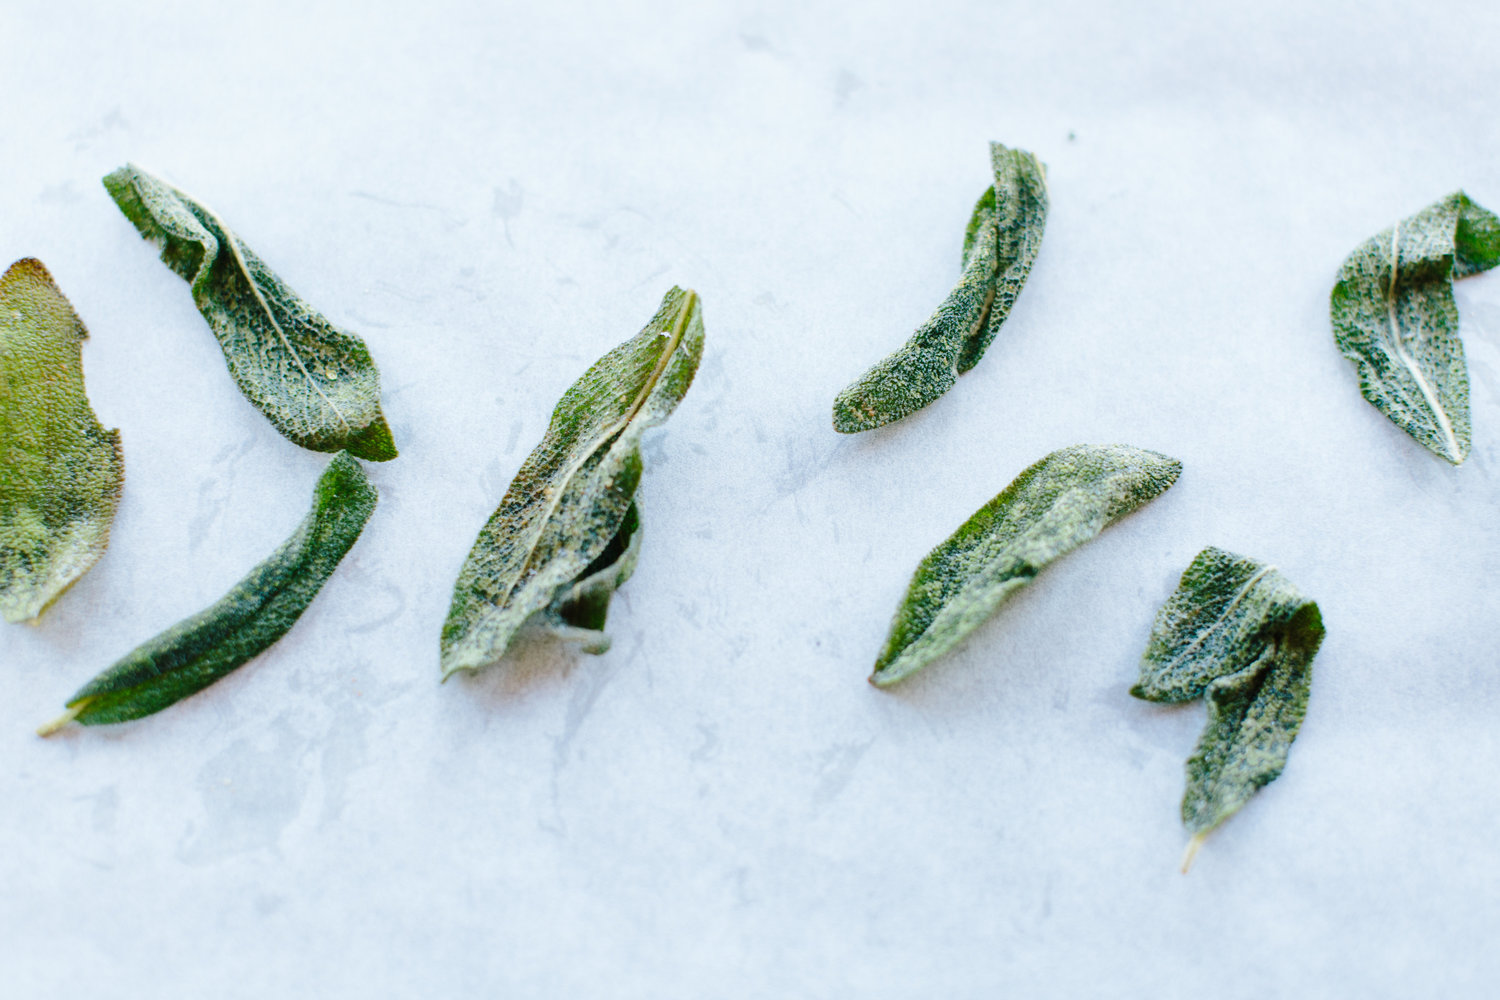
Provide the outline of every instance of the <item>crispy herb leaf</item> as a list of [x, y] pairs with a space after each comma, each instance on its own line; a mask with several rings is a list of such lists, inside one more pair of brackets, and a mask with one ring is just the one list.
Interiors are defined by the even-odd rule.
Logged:
[[312, 509], [291, 538], [209, 608], [177, 624], [128, 654], [72, 695], [64, 715], [38, 731], [45, 736], [74, 720], [87, 725], [121, 722], [153, 714], [219, 680], [273, 644], [293, 626], [358, 537], [376, 506], [377, 493], [357, 461], [346, 452], [334, 456], [315, 486]]
[[994, 183], [978, 200], [965, 234], [960, 281], [947, 298], [901, 349], [883, 359], [837, 396], [833, 410], [834, 428], [843, 434], [873, 429], [911, 414], [937, 399], [978, 362], [1008, 315], [1027, 278], [1041, 243], [1048, 207], [1044, 165], [1032, 154], [991, 142]]
[[1317, 604], [1306, 599], [1276, 568], [1210, 546], [1198, 554], [1183, 575], [1177, 589], [1158, 614], [1132, 695], [1151, 701], [1177, 704], [1207, 695], [1210, 719], [1187, 765], [1187, 788], [1182, 807], [1184, 822], [1194, 836], [1184, 868], [1207, 833], [1241, 808], [1256, 791], [1280, 775], [1305, 714], [1311, 681], [1311, 664], [1325, 633]]
[[602, 631], [611, 594], [632, 572], [639, 546], [638, 516], [633, 501], [643, 466], [638, 446], [644, 431], [665, 421], [687, 391], [701, 358], [704, 330], [698, 294], [673, 287], [645, 329], [601, 358], [566, 392], [555, 409], [546, 435], [522, 466], [494, 514], [484, 526], [459, 575], [441, 639], [441, 663], [444, 678], [459, 670], [475, 670], [499, 659], [523, 625], [531, 624], [555, 635], [583, 642], [586, 652], [603, 652], [609, 645]]
[[10, 623], [34, 619], [103, 555], [123, 484], [123, 464], [118, 430], [105, 432], [95, 417], [85, 393], [80, 351], [87, 331], [40, 261], [28, 258], [14, 263], [0, 279], [0, 613]]
[[105, 176], [103, 184], [124, 214], [146, 238], [159, 246], [164, 263], [190, 283], [194, 301], [218, 340], [233, 378], [247, 398], [291, 441], [311, 450], [326, 452], [345, 450], [361, 458], [382, 462], [398, 455], [379, 403], [379, 374], [362, 339], [334, 326], [293, 292], [207, 207], [132, 164]]
[[1492, 268], [1500, 261], [1500, 220], [1458, 191], [1365, 242], [1345, 260], [1331, 295], [1331, 314], [1336, 344], [1358, 369], [1363, 396], [1422, 445], [1456, 465], [1464, 461], [1470, 446], [1468, 378], [1451, 281]]
[[989, 617], [1009, 595], [1027, 583], [1046, 565], [1097, 535], [1105, 527], [1158, 496], [1175, 482], [1182, 465], [1166, 455], [1127, 446], [1077, 446], [1056, 451], [1030, 467], [920, 562], [895, 616], [884, 648], [877, 659], [870, 682], [884, 687], [912, 674], [953, 647]]

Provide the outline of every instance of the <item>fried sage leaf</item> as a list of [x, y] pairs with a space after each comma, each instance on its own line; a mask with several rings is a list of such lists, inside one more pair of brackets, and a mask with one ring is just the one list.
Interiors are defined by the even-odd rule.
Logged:
[[1455, 465], [1463, 461], [1471, 447], [1468, 378], [1452, 281], [1490, 269], [1500, 262], [1500, 219], [1458, 191], [1366, 241], [1345, 260], [1331, 295], [1331, 315], [1335, 340], [1342, 353], [1356, 364], [1364, 397], [1417, 441]]
[[243, 393], [285, 437], [304, 448], [324, 452], [344, 450], [366, 460], [385, 461], [398, 455], [380, 405], [379, 374], [362, 339], [336, 327], [293, 292], [207, 207], [139, 167], [128, 165], [104, 177], [104, 185], [121, 210], [145, 238], [160, 246], [163, 261], [190, 284], [194, 301], [220, 343], [231, 374]]
[[525, 624], [580, 643], [587, 652], [604, 652], [610, 641], [602, 631], [611, 595], [633, 570], [639, 545], [639, 518], [633, 500], [643, 467], [639, 449], [642, 433], [667, 419], [689, 387], [702, 354], [704, 330], [698, 294], [673, 287], [645, 329], [601, 358], [565, 393], [555, 409], [545, 437], [526, 460], [478, 538], [460, 572], [441, 637], [441, 665], [444, 678], [459, 670], [476, 670], [499, 659]]
[[883, 687], [907, 677], [946, 652], [987, 619], [1009, 595], [1025, 585], [1045, 566], [1097, 535], [1104, 528], [1158, 496], [1175, 482], [1182, 468], [1178, 461], [1161, 454], [1132, 447], [1077, 445], [1054, 452], [1030, 467], [920, 562], [898, 611], [869, 681]]
[[1196, 748], [1187, 761], [1187, 788], [1182, 807], [1183, 821], [1193, 836], [1184, 860], [1184, 872], [1207, 834], [1241, 808], [1257, 790], [1280, 775], [1305, 714], [1311, 684], [1311, 663], [1325, 634], [1319, 609], [1273, 567], [1211, 546], [1198, 554], [1183, 575], [1177, 589], [1158, 614], [1142, 661], [1140, 679], [1130, 693], [1154, 702], [1179, 703], [1207, 696], [1209, 720]]
[[1045, 166], [1031, 153], [991, 143], [994, 183], [978, 200], [964, 237], [961, 280], [947, 298], [901, 349], [879, 362], [837, 396], [833, 409], [834, 428], [843, 434], [867, 431], [902, 418], [936, 400], [978, 362], [1008, 315], [1027, 278], [1041, 243], [1048, 207]]
[[178, 623], [125, 656], [75, 693], [66, 703], [67, 713], [38, 730], [47, 736], [73, 720], [86, 725], [123, 722], [153, 714], [219, 680], [275, 643], [293, 626], [358, 537], [375, 508], [378, 494], [357, 461], [344, 451], [333, 458], [315, 485], [312, 509], [289, 540], [209, 608]]
[[14, 263], [0, 279], [0, 613], [10, 623], [34, 619], [103, 555], [123, 485], [123, 463], [118, 430], [105, 431], [95, 417], [85, 393], [80, 351], [87, 331], [41, 262], [28, 258]]

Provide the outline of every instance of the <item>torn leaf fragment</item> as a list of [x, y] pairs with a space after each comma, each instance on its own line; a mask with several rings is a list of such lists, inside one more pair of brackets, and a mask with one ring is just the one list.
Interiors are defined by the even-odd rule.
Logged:
[[990, 143], [994, 183], [980, 196], [965, 232], [960, 282], [933, 314], [899, 350], [879, 362], [837, 396], [833, 409], [834, 428], [843, 434], [867, 431], [902, 418], [935, 401], [980, 360], [1006, 318], [1025, 283], [1041, 243], [1049, 204], [1044, 165], [1031, 153]]
[[1031, 466], [920, 562], [897, 611], [869, 681], [884, 687], [911, 675], [946, 652], [990, 617], [1004, 600], [1031, 581], [1042, 568], [1091, 539], [1109, 525], [1160, 495], [1176, 481], [1182, 464], [1163, 454], [1132, 447], [1078, 445], [1056, 451]]
[[342, 451], [331, 460], [315, 486], [312, 508], [287, 542], [254, 569], [214, 605], [176, 624], [126, 655], [75, 693], [66, 703], [67, 713], [38, 731], [45, 737], [73, 720], [86, 725], [123, 722], [153, 714], [221, 679], [275, 643], [295, 624], [356, 540], [375, 508], [378, 495], [358, 462]]
[[555, 409], [546, 434], [521, 467], [461, 568], [441, 636], [441, 667], [444, 678], [460, 670], [476, 670], [500, 659], [524, 625], [579, 643], [586, 652], [601, 653], [610, 645], [603, 630], [611, 596], [633, 571], [639, 549], [639, 515], [633, 499], [643, 470], [639, 444], [645, 430], [665, 422], [689, 388], [702, 354], [705, 333], [698, 294], [673, 287], [646, 328], [602, 357], [565, 393]]
[[1280, 775], [1305, 714], [1310, 690], [1312, 661], [1325, 634], [1319, 608], [1273, 567], [1211, 546], [1199, 553], [1182, 576], [1179, 586], [1158, 614], [1142, 661], [1140, 677], [1131, 694], [1152, 702], [1181, 703], [1207, 697], [1209, 721], [1187, 764], [1187, 787], [1182, 806], [1183, 821], [1194, 838], [1187, 864], [1205, 835], [1240, 809], [1259, 789]]
[[101, 557], [106, 547], [123, 486], [123, 461], [118, 430], [107, 431], [98, 423], [85, 393], [80, 347], [88, 332], [43, 265], [33, 258], [18, 260], [0, 278], [0, 612], [8, 622], [34, 620]]
[[382, 462], [398, 455], [381, 409], [379, 373], [362, 339], [333, 325], [291, 290], [211, 210], [174, 187], [132, 164], [105, 176], [103, 183], [113, 200], [144, 237], [160, 247], [163, 261], [190, 284], [194, 302], [218, 339], [231, 375], [243, 393], [287, 439], [320, 453], [347, 450], [358, 458]]
[[1482, 272], [1500, 263], [1500, 219], [1458, 191], [1366, 241], [1345, 260], [1331, 295], [1330, 309], [1335, 340], [1341, 352], [1355, 364], [1364, 397], [1418, 442], [1457, 466], [1467, 457], [1471, 437], [1468, 377], [1452, 280]]

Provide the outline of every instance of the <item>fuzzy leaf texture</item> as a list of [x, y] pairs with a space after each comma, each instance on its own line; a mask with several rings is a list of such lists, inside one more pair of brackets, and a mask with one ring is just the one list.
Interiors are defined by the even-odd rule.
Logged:
[[362, 339], [331, 324], [290, 289], [206, 206], [138, 167], [129, 164], [103, 178], [113, 200], [144, 237], [159, 246], [164, 263], [190, 283], [193, 300], [218, 339], [231, 375], [243, 393], [287, 439], [320, 453], [347, 450], [356, 457], [382, 462], [398, 455], [380, 405], [379, 374]]
[[1484, 271], [1500, 263], [1500, 220], [1458, 191], [1366, 241], [1345, 260], [1331, 295], [1331, 315], [1335, 340], [1342, 353], [1356, 365], [1364, 398], [1425, 447], [1457, 466], [1468, 456], [1471, 435], [1468, 378], [1452, 281]]
[[333, 457], [315, 486], [312, 509], [288, 541], [209, 608], [181, 622], [132, 651], [80, 689], [66, 702], [67, 713], [39, 731], [45, 736], [73, 720], [86, 725], [123, 722], [153, 714], [221, 679], [275, 643], [295, 624], [358, 537], [375, 508], [378, 495], [359, 464], [346, 451]]
[[1183, 819], [1196, 844], [1281, 773], [1306, 711], [1311, 681], [1311, 664], [1324, 635], [1320, 612], [1274, 567], [1211, 546], [1199, 553], [1182, 576], [1179, 586], [1158, 614], [1142, 661], [1140, 679], [1130, 693], [1153, 702], [1180, 703], [1207, 696], [1209, 722], [1187, 763], [1187, 788], [1182, 807]]
[[123, 485], [123, 462], [118, 430], [107, 431], [98, 423], [85, 393], [80, 347], [88, 332], [41, 262], [28, 258], [16, 262], [0, 278], [0, 613], [10, 623], [35, 619], [98, 560], [105, 550]]
[[979, 198], [966, 231], [962, 257], [962, 273], [957, 286], [903, 347], [879, 362], [837, 396], [833, 409], [834, 428], [843, 434], [866, 431], [900, 419], [928, 405], [949, 390], [981, 358], [1010, 311], [1027, 278], [1041, 243], [1049, 205], [1044, 166], [1033, 154], [990, 143], [994, 183]]
[[1162, 454], [1132, 447], [1077, 445], [1054, 452], [1030, 467], [920, 562], [898, 611], [869, 681], [881, 687], [892, 684], [927, 666], [989, 618], [1006, 598], [1031, 581], [1042, 568], [1097, 535], [1104, 528], [1163, 493], [1178, 479], [1181, 463]]
[[632, 572], [639, 546], [639, 516], [633, 500], [643, 468], [639, 448], [643, 432], [664, 422], [684, 396], [696, 372], [703, 349], [704, 329], [698, 294], [673, 287], [645, 329], [601, 358], [565, 393], [555, 409], [545, 436], [524, 463], [478, 538], [460, 572], [441, 637], [441, 667], [444, 679], [459, 670], [476, 670], [500, 659], [524, 625], [581, 643], [586, 652], [605, 652], [610, 642], [603, 631], [610, 597]]

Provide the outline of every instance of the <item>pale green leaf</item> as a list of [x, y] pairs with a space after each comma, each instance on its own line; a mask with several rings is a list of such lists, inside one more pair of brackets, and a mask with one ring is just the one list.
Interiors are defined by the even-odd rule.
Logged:
[[1007, 597], [1031, 581], [1042, 568], [1097, 535], [1104, 528], [1158, 496], [1176, 481], [1182, 465], [1166, 455], [1127, 446], [1077, 446], [1056, 451], [1030, 467], [920, 562], [897, 613], [870, 680], [884, 687], [912, 674], [949, 650], [987, 619]]
[[34, 619], [104, 554], [123, 483], [123, 462], [118, 431], [105, 431], [96, 419], [85, 393], [80, 346], [88, 333], [40, 261], [28, 258], [14, 263], [0, 279], [0, 613], [10, 622]]
[[362, 339], [336, 327], [287, 287], [211, 210], [179, 190], [132, 164], [105, 176], [104, 185], [119, 207], [145, 238], [160, 246], [163, 261], [190, 284], [194, 301], [219, 342], [230, 372], [242, 392], [289, 441], [323, 453], [346, 450], [358, 457], [376, 461], [392, 460], [397, 453], [381, 408], [379, 374]]
[[1183, 575], [1177, 589], [1158, 614], [1132, 695], [1155, 702], [1179, 703], [1207, 696], [1210, 719], [1187, 765], [1187, 788], [1182, 807], [1184, 822], [1194, 836], [1187, 863], [1206, 834], [1240, 809], [1259, 789], [1280, 775], [1305, 714], [1311, 684], [1311, 664], [1324, 635], [1320, 612], [1274, 567], [1212, 547], [1200, 551]]
[[441, 638], [441, 665], [444, 678], [459, 670], [476, 670], [500, 659], [524, 625], [582, 643], [587, 652], [601, 652], [609, 645], [603, 629], [610, 596], [633, 570], [639, 544], [638, 516], [633, 500], [642, 469], [639, 447], [643, 431], [664, 422], [688, 390], [701, 356], [705, 336], [698, 294], [673, 287], [645, 329], [598, 360], [560, 399], [543, 440], [525, 461], [461, 568]]
[[976, 364], [995, 337], [1025, 283], [1041, 243], [1048, 207], [1045, 167], [1033, 154], [991, 143], [994, 182], [978, 200], [965, 234], [960, 281], [947, 298], [901, 349], [876, 364], [837, 396], [833, 410], [834, 428], [841, 433], [863, 432], [902, 418], [931, 403], [954, 385], [958, 377]]
[[1331, 317], [1337, 346], [1357, 366], [1363, 396], [1421, 444], [1456, 465], [1468, 455], [1471, 438], [1468, 377], [1451, 281], [1492, 268], [1500, 261], [1500, 220], [1459, 191], [1366, 241], [1345, 260], [1331, 295]]

